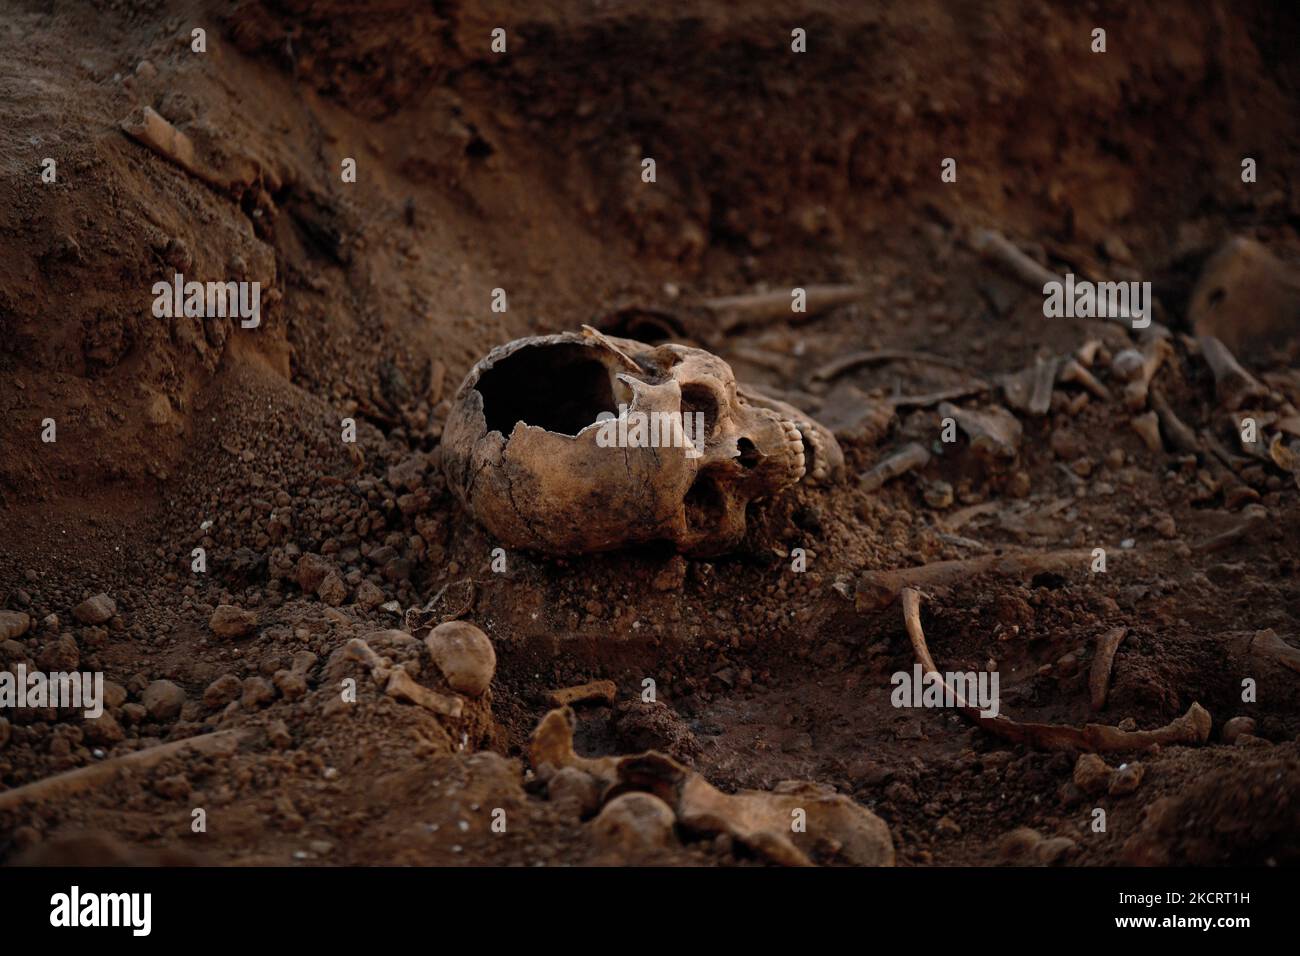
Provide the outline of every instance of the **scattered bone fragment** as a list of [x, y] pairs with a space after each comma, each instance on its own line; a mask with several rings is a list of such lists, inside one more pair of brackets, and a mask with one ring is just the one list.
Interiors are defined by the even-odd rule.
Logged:
[[894, 861], [894, 847], [888, 827], [881, 819], [847, 797], [807, 782], [783, 782], [772, 792], [746, 791], [728, 795], [711, 786], [704, 778], [672, 758], [654, 751], [622, 757], [585, 758], [573, 752], [574, 713], [568, 707], [548, 711], [528, 741], [528, 756], [533, 767], [578, 768], [599, 782], [603, 799], [612, 793], [641, 792], [652, 794], [671, 808], [681, 829], [697, 835], [726, 834], [774, 863], [804, 867], [823, 855], [855, 865], [890, 866]]
[[760, 325], [780, 321], [798, 322], [808, 320], [834, 308], [860, 301], [867, 296], [866, 287], [848, 284], [805, 285], [805, 313], [792, 312], [792, 289], [705, 299], [699, 305], [714, 314], [721, 332], [731, 332], [741, 327]]
[[1098, 636], [1096, 649], [1089, 675], [1090, 704], [1093, 711], [1100, 711], [1105, 705], [1108, 694], [1114, 658], [1117, 650], [1127, 633], [1127, 627], [1116, 627]]
[[969, 438], [972, 449], [985, 458], [998, 459], [1011, 459], [1017, 455], [1023, 434], [1023, 428], [1016, 417], [1001, 407], [993, 406], [983, 410], [967, 409], [946, 402], [937, 409], [941, 417], [952, 417]]
[[1300, 650], [1284, 641], [1273, 629], [1265, 629], [1255, 633], [1250, 644], [1250, 653], [1275, 662], [1296, 672], [1300, 672]]
[[434, 628], [424, 640], [434, 662], [452, 689], [471, 697], [481, 697], [487, 690], [495, 673], [496, 657], [492, 642], [483, 631], [468, 622], [456, 620], [446, 622]]
[[975, 229], [969, 237], [972, 249], [987, 259], [1001, 265], [1012, 274], [1031, 287], [1040, 290], [1048, 283], [1054, 282], [1063, 283], [1063, 278], [1035, 261], [999, 232], [989, 229]]
[[865, 365], [878, 364], [895, 361], [913, 362], [948, 368], [965, 373], [973, 378], [979, 378], [965, 364], [959, 361], [928, 353], [909, 350], [893, 349], [875, 349], [851, 353], [833, 360], [813, 371], [810, 377], [810, 381], [830, 381], [852, 369]]
[[[685, 829], [704, 834], [726, 833], [774, 862], [792, 866], [812, 865], [814, 846], [829, 845], [841, 861], [855, 866], [892, 866], [896, 856], [888, 827], [880, 818], [842, 794], [829, 793], [814, 784], [792, 782], [778, 786], [775, 792], [743, 791], [731, 795], [719, 791], [698, 774], [688, 773], [681, 786], [677, 809], [678, 820]], [[805, 831], [796, 831], [792, 825], [803, 811]]]
[[389, 673], [385, 691], [388, 696], [401, 701], [418, 705], [435, 713], [459, 719], [463, 711], [463, 702], [460, 698], [444, 695], [425, 687], [414, 680], [403, 667], [395, 667]]
[[1135, 376], [1124, 386], [1124, 400], [1126, 407], [1132, 411], [1138, 411], [1146, 407], [1150, 385], [1162, 365], [1172, 353], [1172, 348], [1166, 338], [1152, 337], [1142, 346], [1141, 353], [1143, 358], [1142, 363]]
[[1068, 357], [1063, 363], [1056, 379], [1062, 382], [1077, 384], [1102, 401], [1109, 401], [1111, 397], [1110, 390], [1094, 376], [1077, 360]]
[[1268, 448], [1268, 458], [1278, 469], [1292, 476], [1299, 488], [1300, 486], [1300, 441], [1286, 441], [1280, 432], [1273, 436]]
[[1268, 398], [1269, 389], [1241, 366], [1235, 357], [1220, 340], [1212, 336], [1203, 336], [1198, 339], [1202, 356], [1210, 367], [1216, 381], [1216, 392], [1223, 405], [1230, 410], [1240, 409], [1246, 403]]
[[344, 658], [362, 663], [369, 669], [372, 677], [378, 682], [384, 682], [388, 675], [388, 663], [376, 653], [363, 638], [353, 638], [348, 641], [343, 650]]
[[887, 400], [894, 408], [916, 407], [914, 408], [927, 407], [948, 401], [983, 394], [989, 390], [989, 384], [981, 382], [955, 386], [928, 393], [909, 395], [892, 395]]
[[1195, 432], [1180, 419], [1169, 405], [1162, 391], [1158, 387], [1150, 390], [1149, 395], [1151, 407], [1157, 416], [1164, 435], [1174, 449], [1187, 453], [1198, 453], [1202, 451], [1202, 445]]
[[147, 106], [123, 120], [121, 126], [126, 133], [161, 156], [199, 178], [212, 182], [210, 173], [198, 167], [193, 143], [187, 135], [176, 128], [152, 108]]
[[34, 801], [58, 802], [71, 796], [110, 782], [126, 771], [135, 772], [152, 768], [168, 758], [190, 754], [209, 756], [231, 756], [245, 737], [242, 731], [226, 730], [187, 738], [136, 751], [40, 780], [0, 793], [0, 812]]
[[1196, 336], [1212, 336], [1229, 348], [1237, 351], [1275, 348], [1295, 356], [1300, 348], [1300, 273], [1280, 260], [1264, 245], [1252, 239], [1234, 236], [1208, 259], [1189, 299], [1188, 318]]
[[936, 588], [950, 586], [988, 573], [1017, 578], [1026, 578], [1042, 573], [1064, 573], [1087, 570], [1093, 554], [1090, 550], [1067, 550], [1047, 552], [1024, 552], [936, 562], [911, 568], [866, 571], [859, 577], [855, 591], [855, 604], [859, 611], [880, 610], [890, 605], [906, 588]]
[[1075, 357], [1080, 364], [1087, 368], [1091, 369], [1104, 351], [1103, 342], [1099, 339], [1088, 339], [1075, 351]]
[[578, 703], [597, 702], [613, 704], [617, 690], [615, 683], [610, 680], [597, 680], [580, 685], [555, 690], [548, 693], [548, 702], [554, 707], [571, 706]]
[[[944, 681], [945, 692], [952, 695], [962, 713], [985, 730], [1007, 740], [1046, 750], [1082, 753], [1121, 752], [1144, 750], [1154, 745], [1203, 744], [1208, 738], [1212, 722], [1210, 714], [1197, 703], [1193, 703], [1186, 713], [1163, 727], [1148, 731], [1128, 731], [1107, 725], [1087, 724], [1082, 729], [1060, 725], [1018, 722], [1004, 716], [983, 717], [977, 708], [968, 704], [961, 694]], [[917, 658], [925, 673], [934, 673], [943, 679], [930, 654], [920, 622], [920, 592], [914, 588], [903, 588], [901, 596], [905, 627]]]
[[864, 491], [873, 492], [880, 489], [885, 483], [915, 469], [924, 468], [930, 459], [930, 454], [920, 443], [910, 443], [880, 461], [860, 477], [859, 485]]
[[896, 417], [895, 407], [889, 403], [875, 398], [848, 382], [841, 382], [826, 396], [819, 413], [819, 420], [841, 442], [856, 442], [865, 446], [875, 446], [886, 437]]
[[1046, 358], [1038, 356], [1033, 364], [1020, 371], [1003, 376], [999, 381], [1006, 400], [1016, 410], [1038, 416], [1044, 415], [1050, 410], [1052, 392], [1062, 361], [1057, 357]]
[[217, 169], [205, 158], [200, 156], [192, 139], [150, 107], [146, 106], [134, 112], [120, 123], [121, 129], [132, 138], [211, 187], [220, 191], [241, 194], [260, 176], [265, 177], [268, 192], [276, 193], [280, 186], [278, 176], [247, 156], [227, 156]]
[[589, 758], [578, 755], [573, 749], [573, 736], [576, 717], [571, 708], [565, 707], [547, 711], [530, 736], [527, 746], [528, 760], [536, 770], [549, 765], [557, 770], [566, 767], [574, 767], [588, 774], [600, 784], [602, 796], [618, 782], [618, 765], [621, 758], [610, 756]]

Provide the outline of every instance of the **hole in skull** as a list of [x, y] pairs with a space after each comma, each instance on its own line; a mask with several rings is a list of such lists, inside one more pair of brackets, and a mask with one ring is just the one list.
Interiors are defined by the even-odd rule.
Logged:
[[487, 428], [508, 436], [518, 421], [564, 435], [574, 435], [595, 422], [601, 412], [617, 413], [609, 372], [587, 346], [567, 344], [526, 347], [497, 362], [480, 377], [475, 389], [482, 395]]
[[746, 469], [752, 469], [758, 465], [761, 457], [756, 447], [750, 439], [743, 437], [737, 441], [738, 455], [737, 461]]
[[[688, 430], [695, 428], [695, 413], [700, 413], [703, 418], [703, 434], [706, 438], [712, 436], [718, 419], [719, 411], [719, 404], [712, 391], [699, 385], [685, 385], [681, 391], [681, 408], [684, 416], [689, 416], [686, 426]], [[692, 440], [697, 437], [695, 431], [687, 431]]]
[[720, 524], [725, 513], [725, 502], [715, 481], [707, 475], [699, 475], [689, 489], [685, 498], [685, 514], [687, 526], [692, 529], [716, 527]]

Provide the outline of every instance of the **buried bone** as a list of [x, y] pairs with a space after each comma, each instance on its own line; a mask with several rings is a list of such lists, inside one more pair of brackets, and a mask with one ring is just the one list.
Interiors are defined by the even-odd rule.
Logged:
[[1300, 650], [1286, 642], [1271, 629], [1265, 629], [1255, 633], [1249, 646], [1250, 652], [1254, 655], [1273, 661], [1293, 671], [1300, 672]]
[[889, 828], [880, 818], [847, 797], [806, 782], [782, 782], [773, 792], [745, 791], [727, 795], [713, 787], [703, 777], [665, 755], [652, 751], [635, 756], [587, 758], [574, 753], [573, 731], [576, 720], [570, 708], [548, 711], [530, 738], [528, 748], [529, 760], [537, 770], [548, 764], [557, 771], [571, 766], [596, 778], [608, 808], [628, 793], [649, 793], [663, 802], [674, 814], [678, 825], [686, 832], [702, 836], [726, 834], [768, 860], [782, 865], [807, 866], [822, 857], [861, 866], [893, 866], [895, 855]]
[[930, 454], [921, 444], [913, 442], [908, 444], [884, 458], [869, 470], [860, 476], [859, 485], [864, 491], [871, 492], [877, 491], [886, 483], [912, 470], [924, 468], [930, 460]]
[[1270, 391], [1240, 364], [1228, 348], [1218, 339], [1212, 336], [1201, 336], [1198, 340], [1203, 358], [1210, 367], [1216, 382], [1216, 393], [1225, 407], [1230, 410], [1238, 409], [1250, 401], [1266, 398]]
[[843, 472], [843, 455], [832, 433], [789, 404], [758, 395], [737, 384], [730, 366], [708, 351], [672, 344], [654, 347], [590, 330], [520, 339], [494, 349], [470, 371], [458, 392], [444, 430], [442, 463], [449, 486], [474, 517], [506, 545], [559, 554], [593, 553], [659, 540], [672, 541], [681, 553], [710, 557], [733, 549], [744, 536], [748, 503], [783, 493], [795, 485], [834, 481]]
[[[985, 730], [1003, 739], [1044, 750], [1087, 753], [1143, 751], [1155, 745], [1198, 745], [1207, 742], [1212, 724], [1211, 716], [1199, 703], [1193, 702], [1186, 713], [1162, 727], [1150, 731], [1126, 730], [1099, 724], [1088, 724], [1081, 728], [1054, 724], [1019, 722], [1004, 716], [985, 716], [945, 682], [946, 692], [956, 699], [958, 710]], [[931, 656], [920, 620], [921, 593], [913, 587], [905, 587], [900, 594], [905, 627], [915, 655], [927, 674], [934, 673], [943, 679]]]
[[983, 410], [967, 409], [948, 403], [939, 405], [938, 413], [945, 418], [951, 417], [969, 438], [972, 449], [987, 459], [1010, 459], [1016, 457], [1024, 431], [1018, 419], [1003, 408], [992, 406]]

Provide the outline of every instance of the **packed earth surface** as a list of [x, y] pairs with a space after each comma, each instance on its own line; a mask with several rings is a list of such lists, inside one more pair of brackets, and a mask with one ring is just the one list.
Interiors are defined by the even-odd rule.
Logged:
[[[1282, 864], [1300, 862], [1300, 333], [1300, 7], [1267, 3], [807, 3], [457, 2], [1, 0], [0, 106], [0, 670], [103, 672], [105, 715], [55, 707], [0, 708], [0, 862], [282, 865], [754, 865], [795, 860], [781, 840], [689, 818], [668, 790], [698, 782], [835, 808], [834, 820], [884, 821], [893, 850], [865, 850], [814, 814], [795, 841], [811, 863], [926, 865]], [[496, 345], [585, 327], [651, 344], [671, 340], [714, 352], [754, 391], [799, 408], [835, 433], [847, 476], [750, 502], [742, 543], [709, 558], [678, 554], [669, 541], [567, 556], [502, 547], [448, 488], [441, 443], [462, 379]], [[1190, 713], [1209, 717], [1189, 739], [1096, 752], [1007, 736], [954, 708], [895, 707], [893, 677], [917, 662], [896, 588], [879, 589], [882, 572], [964, 560], [921, 583], [920, 624], [939, 670], [999, 673], [1001, 714], [1019, 723], [1154, 731]], [[1150, 281], [1154, 322], [1045, 315], [1040, 272], [1096, 281]], [[174, 276], [261, 283], [261, 322], [155, 315], [152, 285]], [[486, 691], [436, 658], [425, 635], [452, 620], [485, 633], [496, 662]], [[571, 767], [538, 759], [539, 724], [575, 741]], [[141, 131], [149, 116], [193, 147], [187, 162]], [[609, 788], [599, 759], [651, 752]], [[1020, 571], [995, 558], [1065, 553], [1083, 556]], [[756, 309], [802, 288], [815, 308]]]

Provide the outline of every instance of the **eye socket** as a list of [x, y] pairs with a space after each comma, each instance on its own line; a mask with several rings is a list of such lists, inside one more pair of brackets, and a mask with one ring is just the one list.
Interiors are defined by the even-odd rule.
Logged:
[[713, 393], [706, 388], [697, 385], [693, 386], [689, 385], [682, 388], [682, 411], [684, 415], [702, 414], [704, 422], [704, 433], [706, 437], [713, 435], [717, 424], [719, 413], [719, 405]]

